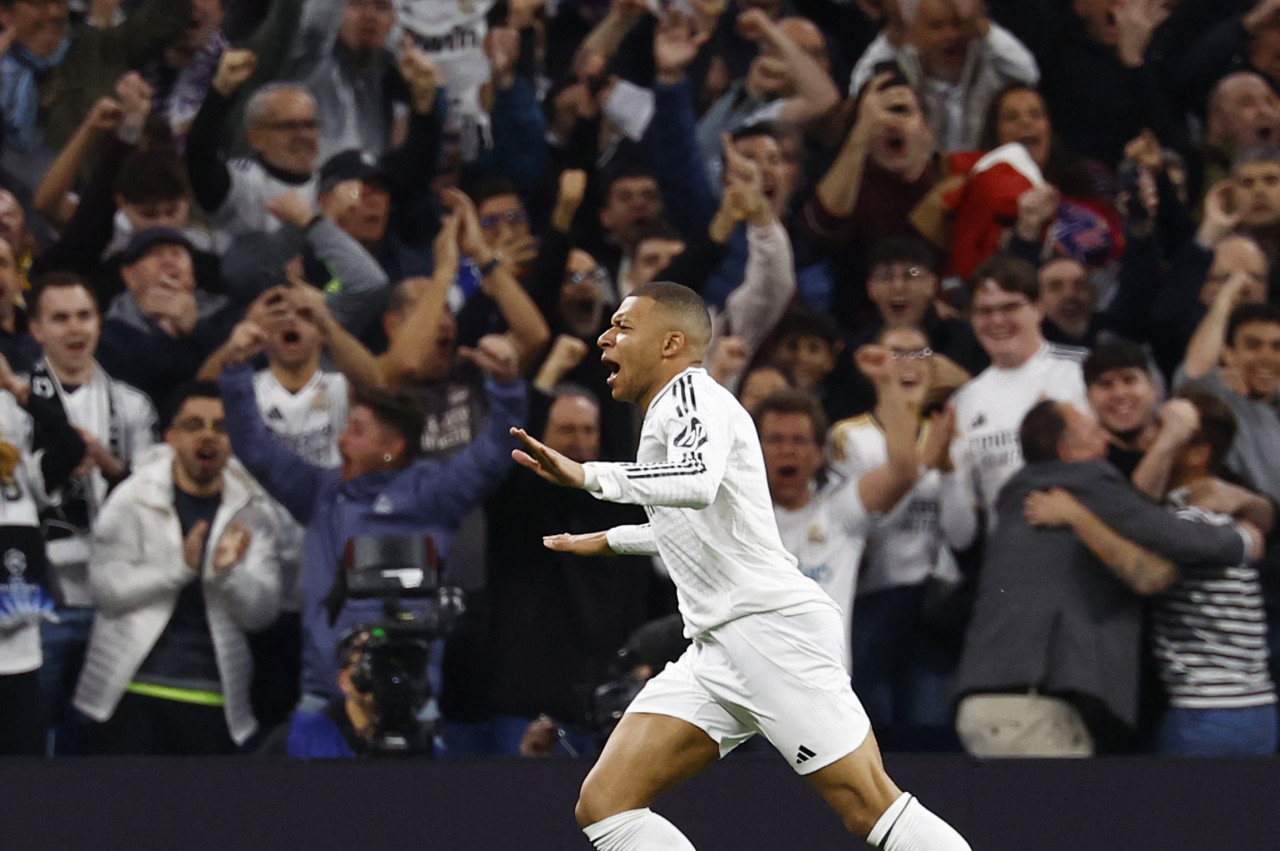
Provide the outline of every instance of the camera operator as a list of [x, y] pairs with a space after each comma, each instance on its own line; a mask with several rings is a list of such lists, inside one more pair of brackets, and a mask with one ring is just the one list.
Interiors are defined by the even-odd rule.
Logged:
[[346, 428], [339, 437], [340, 470], [317, 468], [286, 449], [267, 429], [257, 409], [250, 360], [263, 349], [265, 331], [248, 320], [237, 326], [226, 349], [220, 381], [226, 404], [228, 429], [238, 456], [265, 488], [306, 528], [302, 573], [303, 605], [303, 708], [314, 709], [339, 693], [333, 651], [343, 630], [381, 617], [378, 600], [345, 601], [331, 619], [326, 603], [334, 588], [336, 566], [343, 564], [349, 542], [361, 536], [430, 535], [439, 553], [446, 556], [457, 522], [498, 484], [512, 464], [510, 453], [515, 445], [507, 427], [524, 423], [527, 405], [524, 383], [518, 379], [518, 358], [511, 343], [493, 334], [463, 353], [487, 373], [486, 390], [491, 413], [486, 430], [464, 450], [441, 462], [419, 458], [424, 414], [408, 395], [356, 386]]
[[[339, 666], [336, 680], [340, 695], [331, 697], [321, 709], [314, 711], [295, 711], [287, 724], [280, 725], [263, 744], [257, 755], [270, 757], [283, 756], [299, 758], [349, 758], [375, 756], [387, 750], [380, 746], [380, 736], [387, 734], [385, 706], [379, 705], [387, 701], [385, 676], [379, 676], [375, 657], [377, 639], [370, 639], [377, 626], [360, 626], [346, 632], [338, 643], [336, 658]], [[431, 725], [413, 724], [417, 734], [403, 753], [424, 754], [430, 741]], [[429, 691], [424, 670], [421, 676], [411, 678], [406, 689], [425, 701]], [[420, 647], [425, 660], [426, 646], [424, 641]]]

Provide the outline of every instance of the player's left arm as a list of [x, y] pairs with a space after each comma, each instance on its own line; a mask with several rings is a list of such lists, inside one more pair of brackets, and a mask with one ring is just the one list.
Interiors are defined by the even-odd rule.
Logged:
[[543, 537], [543, 544], [549, 549], [584, 556], [640, 555], [657, 556], [656, 542], [649, 524], [614, 527], [605, 531], [577, 534], [562, 533]]

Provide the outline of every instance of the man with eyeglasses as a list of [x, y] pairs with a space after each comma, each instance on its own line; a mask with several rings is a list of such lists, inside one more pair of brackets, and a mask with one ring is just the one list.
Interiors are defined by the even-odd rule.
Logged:
[[529, 215], [514, 185], [503, 179], [491, 179], [483, 182], [471, 193], [485, 243], [517, 278], [525, 278], [538, 252], [538, 244], [532, 233]]
[[[290, 192], [297, 192], [312, 205], [317, 199], [317, 173], [321, 119], [315, 99], [303, 85], [275, 82], [259, 88], [249, 97], [244, 114], [245, 131], [254, 156], [225, 161], [220, 154], [221, 135], [235, 94], [253, 75], [259, 60], [251, 50], [233, 49], [222, 54], [210, 91], [193, 124], [184, 155], [197, 203], [213, 217], [218, 250], [225, 251], [232, 238], [249, 231], [276, 232], [283, 224], [268, 208], [268, 203]], [[420, 51], [407, 45], [398, 63], [410, 93], [410, 128], [405, 143], [385, 157], [384, 163], [392, 174], [393, 202], [409, 203], [426, 196], [433, 169], [422, 166], [436, 161], [440, 135], [436, 94], [440, 79], [439, 69]]]
[[0, 162], [33, 189], [98, 98], [112, 95], [116, 80], [130, 69], [142, 66], [182, 33], [192, 17], [191, 0], [148, 0], [135, 6], [120, 24], [106, 27], [81, 27], [71, 34], [69, 0], [0, 0], [0, 22], [6, 32], [13, 32], [14, 42], [0, 61], [0, 110], [3, 114], [3, 155]]
[[275, 515], [259, 485], [232, 458], [223, 405], [216, 384], [205, 382], [178, 389], [165, 432], [165, 446], [110, 495], [99, 516], [89, 568], [91, 596], [98, 610], [73, 704], [98, 723], [98, 751], [127, 754], [225, 754], [246, 741], [258, 728], [248, 697], [252, 667], [247, 633], [268, 627], [277, 616], [280, 594]]
[[957, 550], [967, 549], [978, 538], [980, 513], [984, 513], [988, 532], [995, 527], [995, 501], [1001, 487], [1023, 464], [1018, 432], [1024, 414], [1044, 398], [1086, 406], [1086, 392], [1080, 365], [1085, 351], [1048, 344], [1041, 331], [1043, 312], [1035, 268], [1024, 261], [997, 254], [976, 269], [968, 287], [972, 326], [978, 341], [991, 360], [991, 366], [958, 390], [952, 399], [956, 417], [952, 456], [955, 471], [943, 488], [941, 523], [950, 545]]
[[832, 469], [865, 490], [881, 490], [895, 457], [917, 458], [919, 474], [910, 480], [909, 489], [893, 503], [870, 518], [857, 579], [851, 660], [855, 687], [873, 724], [881, 733], [906, 732], [908, 727], [944, 728], [950, 724], [949, 689], [953, 655], [948, 632], [926, 628], [927, 595], [931, 587], [954, 588], [961, 578], [939, 526], [939, 497], [955, 420], [944, 409], [923, 415], [941, 376], [929, 338], [916, 328], [884, 328], [870, 348], [888, 352], [887, 373], [875, 389], [875, 407], [866, 414], [840, 421], [832, 428], [828, 443]]
[[[871, 323], [852, 338], [850, 347], [854, 352], [860, 346], [878, 339], [889, 329], [913, 329], [926, 333], [933, 351], [943, 356], [935, 362], [946, 366], [948, 386], [956, 386], [988, 366], [990, 361], [974, 336], [972, 326], [963, 319], [941, 316], [934, 303], [938, 290], [938, 279], [934, 270], [936, 261], [932, 249], [917, 237], [891, 237], [878, 244], [869, 255], [870, 271], [866, 280], [867, 296], [877, 312], [879, 321]], [[869, 410], [876, 402], [870, 383], [848, 363], [842, 361], [837, 368], [841, 390], [836, 405], [842, 416], [860, 414]], [[959, 366], [959, 370], [948, 369], [951, 364]]]

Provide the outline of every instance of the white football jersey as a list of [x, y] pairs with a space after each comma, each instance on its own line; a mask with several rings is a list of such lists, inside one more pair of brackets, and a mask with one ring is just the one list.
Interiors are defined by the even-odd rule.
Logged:
[[[873, 516], [870, 521], [862, 567], [858, 577], [858, 594], [867, 594], [893, 587], [918, 584], [943, 567], [953, 567], [949, 554], [943, 555], [944, 545], [939, 524], [941, 477], [935, 469], [922, 472], [913, 488], [901, 498], [891, 511]], [[865, 414], [837, 422], [829, 436], [831, 465], [841, 474], [854, 483], [871, 471], [889, 462], [884, 431], [872, 416]], [[925, 423], [920, 436], [921, 443], [927, 438], [928, 427]]]
[[444, 90], [448, 97], [447, 125], [461, 136], [464, 154], [468, 160], [473, 159], [481, 142], [480, 137], [488, 135], [488, 117], [480, 102], [480, 90], [490, 77], [490, 66], [483, 47], [488, 30], [487, 16], [495, 0], [400, 0], [398, 7], [398, 22], [413, 38], [419, 48], [431, 55], [444, 74]]
[[609, 545], [617, 553], [660, 555], [675, 584], [686, 633], [690, 638], [741, 616], [802, 606], [839, 608], [821, 588], [797, 569], [797, 560], [783, 546], [768, 489], [761, 447], [751, 417], [732, 395], [702, 369], [690, 367], [673, 378], [654, 398], [644, 418], [636, 463], [587, 463], [585, 488], [601, 499], [644, 506], [650, 522], [642, 526], [615, 527], [608, 532]]
[[1044, 398], [1073, 403], [1089, 410], [1081, 365], [1086, 350], [1045, 343], [1038, 352], [1017, 368], [1007, 369], [990, 366], [958, 390], [951, 401], [956, 413], [956, 434], [951, 447], [952, 462], [955, 469], [954, 486], [944, 490], [944, 529], [952, 546], [961, 549], [967, 547], [976, 533], [976, 509], [980, 506], [986, 511], [989, 532], [995, 516], [994, 503], [1001, 487], [1024, 464], [1019, 438], [1021, 423], [1027, 412]]
[[282, 227], [280, 220], [266, 210], [266, 202], [287, 192], [296, 191], [314, 205], [317, 199], [318, 171], [304, 184], [290, 184], [269, 173], [257, 159], [237, 158], [228, 161], [227, 166], [231, 181], [230, 190], [217, 210], [211, 211], [214, 230], [214, 246], [218, 254], [224, 254], [234, 237], [249, 231], [264, 231], [273, 233]]
[[255, 373], [254, 387], [257, 403], [267, 428], [291, 450], [317, 466], [332, 468], [340, 465], [341, 461], [337, 447], [337, 437], [347, 424], [349, 384], [341, 373], [318, 370], [306, 386], [294, 394], [282, 387], [269, 368]]
[[840, 608], [843, 614], [846, 666], [849, 662], [855, 594], [869, 523], [869, 517], [861, 500], [856, 481], [837, 477], [824, 488], [814, 490], [808, 503], [794, 512], [775, 504], [774, 509], [783, 545], [796, 558], [801, 573], [815, 581]]

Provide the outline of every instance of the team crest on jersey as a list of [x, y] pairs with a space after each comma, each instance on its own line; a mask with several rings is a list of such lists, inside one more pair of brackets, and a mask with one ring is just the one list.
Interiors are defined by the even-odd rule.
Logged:
[[809, 526], [807, 532], [807, 538], [809, 543], [814, 544], [825, 544], [827, 540], [827, 536], [822, 526], [816, 523]]
[[328, 404], [327, 393], [323, 390], [317, 390], [312, 400], [311, 407], [312, 411], [322, 412], [328, 409]]
[[394, 507], [390, 499], [384, 494], [378, 496], [373, 505], [372, 510], [375, 514], [385, 515], [393, 513]]
[[708, 439], [701, 423], [697, 417], [693, 417], [675, 439], [674, 444], [678, 447], [691, 450], [696, 450], [705, 444]]

